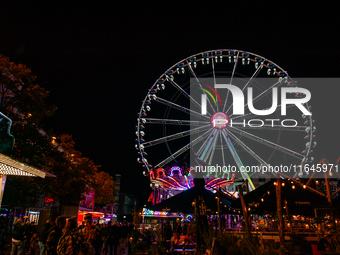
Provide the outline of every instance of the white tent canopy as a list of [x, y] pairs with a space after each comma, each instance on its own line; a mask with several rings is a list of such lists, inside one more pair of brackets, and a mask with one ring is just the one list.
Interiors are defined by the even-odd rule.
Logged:
[[0, 174], [5, 175], [9, 175], [30, 176], [35, 176], [43, 178], [48, 177], [55, 177], [55, 176], [49, 173], [44, 171], [27, 165], [11, 158], [2, 154], [0, 154]]
[[27, 165], [11, 158], [0, 153], [0, 206], [1, 208], [1, 204], [4, 190], [7, 176], [10, 175], [22, 176], [35, 177], [39, 177], [43, 178], [48, 177], [57, 177], [47, 172]]

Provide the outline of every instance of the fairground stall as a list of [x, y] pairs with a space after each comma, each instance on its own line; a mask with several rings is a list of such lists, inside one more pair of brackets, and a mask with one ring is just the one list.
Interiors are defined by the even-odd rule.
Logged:
[[[2, 202], [7, 176], [14, 175], [14, 176], [37, 177], [45, 178], [46, 177], [57, 177], [49, 173], [40, 169], [33, 167], [2, 154], [12, 149], [14, 145], [14, 138], [10, 131], [12, 123], [12, 120], [0, 112], [0, 210], [0, 216], [9, 217], [12, 213], [10, 209], [6, 208], [1, 208]], [[18, 217], [23, 217], [32, 222], [38, 223], [39, 219], [39, 211], [28, 210]], [[15, 209], [14, 211], [14, 221], [16, 220]]]
[[1, 185], [0, 192], [0, 207], [2, 206], [1, 205], [3, 194], [5, 188], [6, 180], [7, 176], [12, 175], [18, 176], [37, 177], [45, 178], [46, 177], [55, 177], [55, 176], [49, 173], [44, 171], [27, 165], [11, 158], [2, 154], [0, 154], [0, 181]]
[[105, 214], [100, 212], [91, 211], [87, 211], [79, 210], [78, 213], [78, 225], [81, 225], [84, 220], [85, 215], [90, 214], [92, 215], [93, 222], [97, 222], [101, 224], [106, 223], [105, 220]]
[[150, 209], [144, 208], [143, 209], [141, 215], [140, 214], [142, 223], [139, 227], [145, 227], [143, 228], [155, 230], [167, 221], [169, 221], [170, 227], [174, 230], [179, 222], [188, 221], [192, 218], [192, 215], [188, 214], [186, 215], [182, 213], [176, 212], [171, 212], [165, 208], [164, 211], [154, 211]]
[[110, 221], [116, 221], [117, 217], [117, 215], [113, 213], [112, 209], [112, 205], [107, 205], [103, 207], [101, 207], [95, 206], [95, 191], [92, 187], [86, 186], [85, 192], [83, 194], [83, 199], [80, 201], [78, 209], [78, 225], [81, 225], [84, 220], [85, 215], [87, 214], [91, 214], [92, 216], [93, 222], [95, 222], [101, 224], [106, 224]]

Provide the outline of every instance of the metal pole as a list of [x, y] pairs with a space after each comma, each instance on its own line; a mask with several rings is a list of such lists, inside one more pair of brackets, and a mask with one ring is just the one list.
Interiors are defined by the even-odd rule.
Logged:
[[325, 171], [324, 175], [326, 187], [327, 193], [327, 199], [329, 203], [331, 206], [331, 210], [330, 215], [331, 215], [330, 219], [332, 223], [334, 225], [334, 229], [336, 233], [337, 231], [337, 229], [335, 221], [334, 212], [332, 204], [332, 200], [331, 198], [332, 196], [330, 186], [329, 179], [326, 172]]
[[280, 245], [282, 249], [284, 246], [284, 226], [282, 208], [281, 191], [281, 187], [282, 183], [281, 178], [277, 178], [276, 185], [276, 192], [277, 208], [277, 212], [279, 224], [279, 231]]
[[325, 171], [324, 175], [326, 187], [327, 192], [327, 196], [326, 196], [329, 203], [332, 205], [331, 194], [329, 179], [326, 172]]
[[220, 191], [218, 191], [217, 194], [217, 205], [218, 219], [219, 235], [222, 236], [222, 227], [221, 216], [220, 201]]
[[134, 220], [133, 218], [134, 225], [134, 229], [137, 230], [137, 226], [138, 216], [136, 210], [136, 199], [134, 202]]
[[196, 199], [195, 210], [196, 216], [195, 214], [196, 220], [196, 231], [195, 235], [196, 241], [196, 252], [199, 253], [201, 248], [200, 235], [200, 213], [199, 209], [200, 201], [199, 196], [196, 190]]
[[7, 175], [0, 174], [0, 207], [1, 209], [2, 200], [5, 187], [7, 176]]
[[241, 201], [242, 211], [245, 222], [246, 233], [250, 235], [250, 231], [249, 227], [248, 216], [247, 210], [244, 198], [243, 193], [242, 185], [238, 185], [240, 199]]
[[293, 232], [292, 224], [288, 208], [288, 204], [286, 200], [284, 200], [285, 207], [287, 219], [289, 224], [290, 224], [290, 229], [293, 234]]

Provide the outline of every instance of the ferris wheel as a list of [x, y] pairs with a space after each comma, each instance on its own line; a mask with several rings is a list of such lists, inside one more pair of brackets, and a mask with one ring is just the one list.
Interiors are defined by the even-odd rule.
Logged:
[[[165, 71], [150, 88], [142, 103], [137, 119], [135, 148], [138, 152], [137, 161], [143, 165], [144, 175], [149, 176], [152, 183], [163, 188], [184, 190], [193, 186], [192, 178], [195, 174], [194, 165], [207, 166], [225, 166], [225, 172], [211, 171], [206, 173], [207, 184], [218, 186], [227, 185], [236, 179], [248, 181], [250, 189], [255, 189], [252, 179], [261, 176], [262, 172], [253, 170], [272, 166], [290, 166], [291, 178], [301, 177], [305, 174], [302, 166], [313, 161], [313, 149], [316, 145], [314, 133], [316, 129], [312, 116], [304, 113], [313, 111], [307, 100], [300, 104], [306, 111], [293, 104], [282, 105], [279, 99], [284, 92], [281, 88], [290, 88], [285, 96], [290, 99], [305, 99], [307, 95], [291, 88], [298, 88], [297, 82], [290, 77], [287, 72], [275, 63], [259, 55], [235, 49], [221, 49], [202, 52], [188, 57], [178, 62]], [[243, 171], [248, 168], [252, 171]]]

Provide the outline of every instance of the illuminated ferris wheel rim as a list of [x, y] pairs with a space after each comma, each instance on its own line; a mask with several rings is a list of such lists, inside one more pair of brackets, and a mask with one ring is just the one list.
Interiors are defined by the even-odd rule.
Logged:
[[[172, 124], [178, 124], [187, 125], [191, 122], [187, 120], [161, 119], [145, 118], [146, 112], [145, 107], [149, 107], [151, 101], [157, 101], [174, 108], [187, 111], [190, 115], [193, 112], [189, 109], [168, 101], [156, 96], [152, 91], [165, 90], [164, 82], [170, 82], [180, 93], [185, 94], [190, 97], [186, 91], [172, 79], [169, 78], [169, 75], [181, 74], [188, 70], [192, 74], [193, 78], [199, 79], [194, 70], [199, 62], [211, 62], [214, 73], [214, 62], [222, 61], [222, 58], [226, 57], [229, 59], [229, 63], [234, 62], [234, 66], [231, 76], [231, 81], [234, 77], [235, 71], [240, 58], [243, 65], [254, 61], [256, 70], [250, 80], [260, 72], [264, 66], [267, 67], [267, 75], [271, 72], [284, 79], [291, 80], [287, 72], [274, 62], [260, 55], [245, 51], [232, 49], [220, 49], [213, 50], [201, 52], [190, 56], [176, 63], [164, 72], [155, 82], [144, 99], [138, 115], [137, 132], [136, 131], [137, 139], [136, 149], [138, 149], [140, 157], [138, 161], [144, 164], [147, 171], [150, 172], [153, 168], [146, 159], [144, 149], [151, 146], [156, 145], [162, 142], [167, 143], [167, 139], [172, 140], [177, 138], [173, 135], [168, 136], [147, 142], [143, 142], [143, 137], [141, 128], [145, 123]], [[303, 153], [298, 153], [283, 147], [277, 144], [270, 143], [266, 144], [276, 148], [274, 149], [291, 155], [301, 157], [301, 166], [308, 160], [311, 160], [310, 155], [313, 139], [313, 133], [315, 129], [311, 116], [309, 116], [309, 125], [297, 127], [295, 131], [305, 130], [308, 135], [304, 138], [307, 140], [306, 149]], [[247, 137], [253, 140], [258, 138], [247, 132], [236, 128], [232, 128], [234, 132]], [[157, 164], [155, 168], [161, 167], [170, 162], [178, 156], [183, 153], [178, 153], [179, 155], [171, 155], [165, 160]], [[241, 141], [236, 142], [251, 154], [255, 154]], [[206, 116], [206, 120], [196, 124], [204, 125], [211, 122], [211, 117]], [[226, 129], [222, 132], [231, 137], [235, 140], [235, 136], [228, 130]], [[204, 126], [193, 130], [198, 132], [204, 130]], [[266, 163], [260, 158], [256, 159], [262, 163]], [[180, 135], [184, 135], [182, 131]], [[242, 117], [248, 117], [246, 115]], [[228, 110], [230, 110], [231, 105]]]

